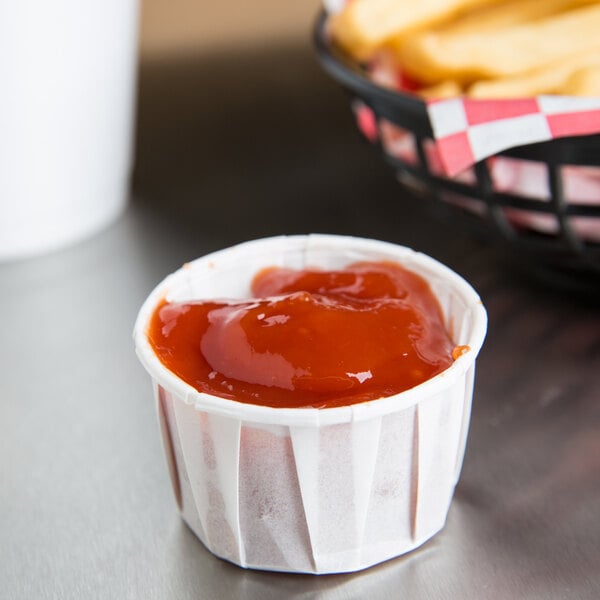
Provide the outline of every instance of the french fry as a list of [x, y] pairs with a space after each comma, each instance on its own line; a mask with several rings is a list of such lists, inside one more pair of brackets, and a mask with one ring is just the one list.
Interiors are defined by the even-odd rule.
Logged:
[[402, 45], [400, 51], [400, 62], [411, 77], [426, 83], [434, 83], [447, 79], [454, 79], [460, 83], [483, 78], [494, 78], [510, 76], [540, 68], [571, 55], [597, 51], [600, 26], [600, 4], [595, 3], [590, 6], [586, 6], [498, 30], [464, 32], [454, 34], [451, 30], [443, 33], [431, 32], [420, 35]]
[[330, 17], [330, 30], [337, 43], [350, 54], [360, 60], [367, 58], [391, 37], [433, 25], [451, 17], [462, 10], [501, 0], [351, 0], [341, 12]]
[[600, 41], [594, 53], [587, 52], [569, 57], [556, 62], [518, 76], [474, 82], [467, 90], [467, 95], [477, 99], [516, 98], [532, 96], [543, 94], [570, 94], [579, 87], [576, 80], [569, 82], [574, 74], [582, 70], [600, 68], [600, 63]]
[[421, 97], [429, 99], [444, 99], [459, 96], [463, 94], [464, 90], [455, 80], [445, 80], [436, 84], [419, 89], [418, 93]]
[[584, 67], [574, 72], [566, 83], [562, 91], [565, 95], [588, 96], [593, 96], [600, 97], [600, 64]]
[[[435, 28], [434, 31], [443, 37], [445, 34], [450, 36], [495, 31], [531, 22], [579, 7], [596, 3], [599, 0], [505, 0], [499, 3], [486, 4], [459, 14]], [[418, 37], [420, 32], [416, 32], [411, 42]], [[404, 43], [405, 36], [399, 37]]]

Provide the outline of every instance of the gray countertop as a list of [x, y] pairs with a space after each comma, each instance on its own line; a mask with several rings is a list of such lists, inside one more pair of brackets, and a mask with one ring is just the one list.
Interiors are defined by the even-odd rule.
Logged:
[[[322, 74], [307, 49], [278, 48], [244, 54], [148, 65], [141, 67], [134, 199], [121, 219], [89, 240], [42, 257], [0, 265], [1, 364], [0, 395], [0, 598], [140, 598], [207, 599], [354, 598], [568, 599], [600, 597], [600, 321], [596, 300], [541, 285], [489, 247], [432, 218], [417, 199], [402, 190], [371, 148], [363, 144], [353, 130], [343, 95]], [[274, 234], [312, 231], [353, 234], [406, 244], [435, 256], [466, 277], [478, 290], [489, 313], [489, 335], [479, 359], [471, 428], [463, 472], [445, 529], [421, 549], [360, 573], [318, 577], [245, 571], [212, 556], [180, 520], [171, 492], [158, 434], [150, 383], [134, 354], [131, 333], [137, 310], [153, 285], [185, 261], [244, 239]]]

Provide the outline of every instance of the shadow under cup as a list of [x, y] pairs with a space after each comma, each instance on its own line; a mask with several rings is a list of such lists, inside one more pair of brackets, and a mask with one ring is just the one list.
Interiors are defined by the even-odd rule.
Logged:
[[[166, 456], [179, 508], [189, 526], [212, 553], [244, 567], [288, 572], [329, 573], [356, 571], [410, 551], [442, 530], [461, 469], [469, 424], [475, 361], [486, 333], [486, 313], [477, 294], [462, 278], [427, 256], [390, 243], [341, 236], [313, 235], [262, 239], [235, 246], [191, 262], [159, 284], [141, 308], [134, 333], [138, 356], [153, 379]], [[154, 308], [164, 297], [171, 301], [248, 296], [252, 275], [266, 267], [340, 269], [355, 261], [391, 261], [417, 272], [428, 281], [441, 306], [450, 336], [457, 345], [468, 345], [471, 349], [457, 359], [447, 370], [420, 385], [391, 397], [333, 409], [284, 409], [245, 404], [200, 393], [167, 370], [152, 351], [145, 334]]]

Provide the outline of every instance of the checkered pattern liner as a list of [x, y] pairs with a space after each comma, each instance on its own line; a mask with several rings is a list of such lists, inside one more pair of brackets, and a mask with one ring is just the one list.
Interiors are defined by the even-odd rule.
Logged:
[[509, 148], [564, 137], [600, 133], [600, 98], [590, 98], [566, 96], [540, 96], [535, 98], [498, 100], [474, 100], [459, 98], [428, 101], [427, 108], [442, 166], [449, 177], [455, 175], [479, 161]]

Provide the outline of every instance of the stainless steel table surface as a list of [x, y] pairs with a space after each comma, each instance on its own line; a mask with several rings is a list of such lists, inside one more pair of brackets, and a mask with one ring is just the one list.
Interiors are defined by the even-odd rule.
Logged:
[[[444, 222], [433, 220], [418, 199], [401, 190], [374, 152], [354, 132], [343, 95], [321, 73], [308, 49], [283, 48], [141, 66], [134, 200], [120, 220], [85, 242], [41, 257], [0, 265], [0, 598], [53, 599], [231, 599], [397, 599], [543, 599], [600, 598], [600, 316], [597, 299], [541, 285], [484, 242], [468, 238]], [[212, 556], [181, 521], [176, 511], [161, 450], [149, 379], [135, 357], [131, 334], [137, 310], [154, 284], [185, 261], [241, 240], [274, 234], [312, 231], [353, 234], [389, 240], [424, 250], [463, 274], [478, 290], [489, 312], [489, 333], [479, 360], [470, 435], [462, 474], [445, 529], [418, 551], [356, 574], [317, 576], [264, 573], [244, 570]]]

